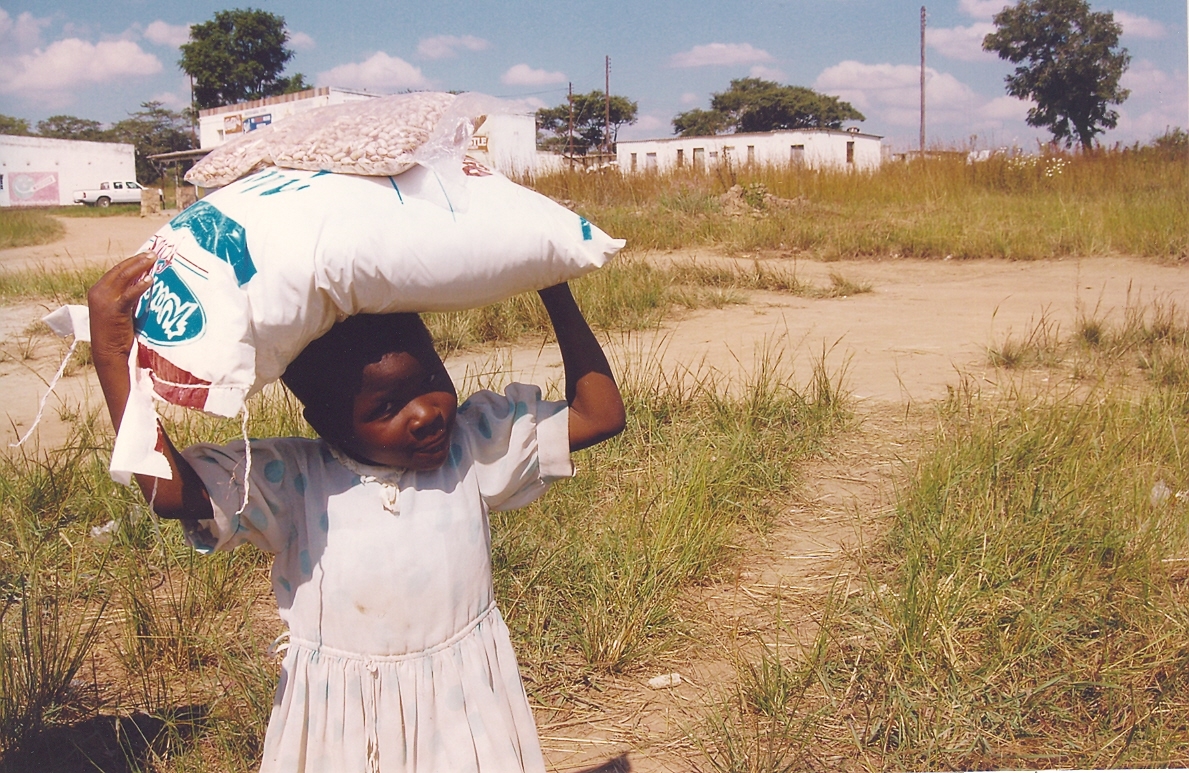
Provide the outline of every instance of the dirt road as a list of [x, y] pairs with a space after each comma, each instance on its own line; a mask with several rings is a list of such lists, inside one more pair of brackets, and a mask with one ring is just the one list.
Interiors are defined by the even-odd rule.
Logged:
[[50, 244], [0, 250], [0, 272], [17, 270], [39, 266], [68, 267], [72, 268], [93, 265], [112, 265], [120, 259], [129, 256], [169, 219], [169, 213], [142, 218], [137, 216], [83, 217], [58, 218], [66, 230], [65, 237]]

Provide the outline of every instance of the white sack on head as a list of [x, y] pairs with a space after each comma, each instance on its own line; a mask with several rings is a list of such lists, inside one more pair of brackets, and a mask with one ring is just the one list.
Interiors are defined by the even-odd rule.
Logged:
[[186, 174], [186, 181], [205, 187], [221, 187], [265, 166], [363, 175], [384, 176], [400, 174], [418, 163], [448, 162], [453, 169], [468, 147], [471, 133], [483, 115], [513, 111], [512, 104], [481, 94], [456, 95], [439, 92], [417, 92], [327, 106], [294, 116], [238, 137], [213, 150]]
[[[153, 284], [142, 298], [135, 319], [139, 338], [133, 366], [146, 376], [159, 399], [223, 416], [238, 414], [248, 396], [279, 377], [302, 349], [343, 317], [359, 313], [446, 311], [477, 307], [578, 277], [603, 265], [623, 246], [575, 213], [467, 158], [462, 169], [469, 206], [461, 212], [438, 170], [420, 165], [397, 177], [371, 177], [269, 168], [210, 194], [163, 226], [142, 248], [157, 254]], [[148, 454], [158, 439], [145, 434], [136, 444]]]

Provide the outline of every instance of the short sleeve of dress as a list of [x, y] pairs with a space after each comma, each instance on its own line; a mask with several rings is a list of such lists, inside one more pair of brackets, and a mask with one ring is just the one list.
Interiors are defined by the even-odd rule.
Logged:
[[243, 482], [248, 460], [244, 440], [235, 441], [227, 445], [197, 444], [181, 452], [200, 477], [211, 499], [213, 519], [182, 522], [189, 543], [198, 551], [229, 550], [247, 541], [267, 552], [276, 553], [287, 544], [290, 519], [301, 516], [305, 504], [300, 485], [294, 485], [295, 476], [289, 473], [297, 471], [300, 465], [292, 439], [251, 440], [251, 467], [248, 476], [248, 500], [245, 508]]
[[486, 390], [474, 394], [459, 407], [458, 425], [468, 439], [481, 493], [488, 506], [494, 510], [507, 510], [525, 506], [543, 494], [554, 480], [573, 476], [573, 469], [570, 459], [567, 404], [563, 401], [544, 401], [537, 386], [511, 383], [502, 395]]

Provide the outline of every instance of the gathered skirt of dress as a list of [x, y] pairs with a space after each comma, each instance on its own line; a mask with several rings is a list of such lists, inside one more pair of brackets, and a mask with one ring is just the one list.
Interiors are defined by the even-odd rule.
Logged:
[[494, 603], [466, 627], [440, 645], [412, 654], [382, 656], [345, 652], [298, 639], [291, 639], [266, 737], [262, 773], [320, 773], [332, 771], [379, 773], [477, 773], [544, 772], [544, 764], [531, 711], [523, 690], [506, 626]]

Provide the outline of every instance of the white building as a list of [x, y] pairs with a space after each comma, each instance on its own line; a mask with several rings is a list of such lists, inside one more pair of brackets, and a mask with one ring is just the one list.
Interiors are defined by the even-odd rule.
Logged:
[[618, 141], [617, 146], [617, 163], [623, 172], [661, 172], [684, 168], [705, 169], [721, 164], [740, 165], [804, 165], [811, 168], [848, 168], [867, 170], [879, 168], [881, 161], [881, 136], [863, 133], [856, 130], [799, 129], [757, 133], [743, 133], [698, 137], [686, 137], [633, 141]]
[[331, 105], [374, 98], [379, 95], [337, 88], [319, 87], [299, 92], [206, 109], [199, 111], [199, 142], [200, 148], [209, 150], [222, 144], [229, 139], [296, 114]]
[[496, 169], [505, 174], [535, 174], [538, 170], [538, 156], [536, 148], [536, 121], [534, 112], [515, 114], [496, 114], [488, 116], [471, 137], [471, 146], [468, 153], [481, 163]]
[[0, 135], [0, 207], [72, 205], [74, 189], [98, 188], [100, 182], [111, 180], [135, 180], [135, 152], [132, 144], [82, 141], [35, 137]]
[[[300, 92], [199, 111], [199, 142], [202, 150], [210, 150], [239, 135], [280, 121], [292, 115], [327, 106], [374, 98], [380, 95], [331, 87], [321, 87]], [[534, 112], [529, 111], [521, 114], [501, 114], [489, 116], [473, 135], [469, 153], [482, 163], [507, 174], [533, 173], [536, 167], [536, 129]]]

